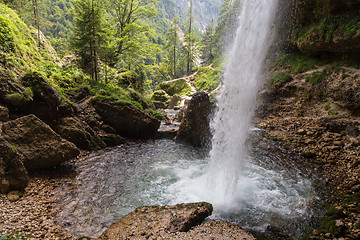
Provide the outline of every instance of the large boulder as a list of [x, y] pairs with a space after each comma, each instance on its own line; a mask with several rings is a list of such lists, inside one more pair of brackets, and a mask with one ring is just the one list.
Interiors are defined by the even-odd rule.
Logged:
[[163, 82], [159, 84], [159, 88], [165, 91], [168, 95], [172, 96], [176, 94], [182, 96], [186, 95], [186, 94], [190, 93], [191, 89], [190, 85], [187, 83], [185, 79], [177, 79], [175, 80], [174, 80]]
[[5, 139], [0, 136], [0, 154], [1, 152], [0, 159], [0, 193], [6, 193], [12, 190], [22, 190], [28, 185], [29, 181], [28, 173], [24, 166], [22, 160], [22, 156], [18, 152], [16, 147], [9, 144]]
[[79, 151], [75, 145], [67, 140], [63, 139], [48, 126], [34, 115], [28, 115], [17, 119], [3, 123], [0, 127], [2, 133], [2, 137], [12, 146], [16, 149], [19, 154], [23, 155], [23, 161], [24, 165], [27, 170], [32, 169], [46, 168], [54, 166], [74, 158], [79, 154]]
[[131, 138], [149, 138], [154, 136], [160, 126], [160, 121], [146, 113], [130, 105], [125, 103], [113, 102], [107, 102], [94, 99], [92, 102], [97, 112], [101, 117], [104, 121], [114, 128], [121, 136], [125, 136]]
[[24, 86], [31, 88], [33, 95], [33, 101], [24, 109], [21, 110], [26, 113], [33, 113], [41, 119], [45, 121], [48, 121], [72, 115], [76, 112], [76, 107], [65, 100], [60, 95], [56, 90], [40, 73], [36, 72], [26, 73], [22, 80]]
[[172, 206], [147, 206], [138, 208], [110, 226], [98, 239], [103, 240], [109, 239], [113, 240], [122, 239], [147, 239], [151, 236], [155, 240], [161, 233], [172, 232], [187, 232], [194, 226], [201, 224], [205, 218], [211, 215], [213, 208], [211, 204], [204, 202], [199, 203], [194, 203], [180, 204]]
[[214, 105], [210, 101], [208, 94], [204, 92], [196, 92], [193, 96], [188, 105], [181, 122], [177, 139], [183, 139], [187, 141], [193, 145], [197, 147], [208, 147], [211, 142], [212, 135], [210, 127], [210, 122], [212, 114], [214, 109]]
[[152, 98], [152, 100], [160, 102], [167, 103], [169, 101], [170, 97], [164, 90], [155, 90], [153, 94], [151, 98]]
[[55, 130], [60, 136], [75, 144], [78, 148], [88, 150], [94, 150], [103, 148], [107, 145], [103, 142], [98, 134], [92, 130], [86, 122], [83, 122], [73, 117], [68, 117], [60, 120]]

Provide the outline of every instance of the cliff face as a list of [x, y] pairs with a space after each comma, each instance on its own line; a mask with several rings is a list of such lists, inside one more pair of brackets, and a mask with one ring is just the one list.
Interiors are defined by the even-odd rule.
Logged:
[[356, 0], [300, 0], [298, 1], [293, 1], [291, 12], [292, 22], [291, 42], [303, 52], [316, 54], [321, 52], [340, 53], [352, 53], [360, 51], [360, 2]]

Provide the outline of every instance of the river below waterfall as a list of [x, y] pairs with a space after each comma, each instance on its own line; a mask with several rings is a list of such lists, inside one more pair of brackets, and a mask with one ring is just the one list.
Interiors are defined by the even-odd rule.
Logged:
[[178, 143], [168, 139], [152, 140], [124, 145], [95, 152], [78, 160], [75, 164], [75, 175], [71, 185], [61, 191], [61, 211], [57, 217], [58, 221], [75, 237], [84, 236], [97, 237], [111, 224], [139, 206], [148, 205], [165, 205], [185, 202], [208, 201], [214, 205], [214, 212], [211, 218], [225, 220], [238, 224], [247, 230], [264, 231], [268, 225], [278, 228], [283, 233], [296, 238], [312, 227], [313, 221], [319, 213], [316, 207], [320, 199], [319, 195], [316, 190], [316, 179], [311, 172], [295, 163], [303, 161], [299, 157], [288, 154], [263, 136], [263, 131], [254, 129], [249, 140], [250, 150], [248, 165], [244, 167], [244, 173], [236, 184], [235, 202], [225, 206], [217, 203], [213, 196], [205, 191], [204, 185], [207, 178], [206, 171], [208, 164], [208, 152], [194, 148], [186, 144]]

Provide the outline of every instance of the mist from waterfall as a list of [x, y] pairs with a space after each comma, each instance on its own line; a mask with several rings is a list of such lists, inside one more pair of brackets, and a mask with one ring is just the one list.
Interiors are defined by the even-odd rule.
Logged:
[[278, 0], [246, 0], [243, 4], [242, 11], [239, 18], [239, 25], [234, 43], [229, 55], [229, 59], [225, 71], [223, 85], [218, 101], [218, 111], [215, 116], [212, 126], [214, 133], [210, 155], [210, 161], [208, 169], [208, 178], [207, 185], [209, 192], [209, 198], [213, 204], [225, 207], [230, 207], [234, 203], [237, 184], [238, 183], [248, 159], [248, 151], [245, 144], [251, 127], [251, 119], [252, 119], [264, 61], [271, 42], [271, 32], [275, 14], [277, 9]]

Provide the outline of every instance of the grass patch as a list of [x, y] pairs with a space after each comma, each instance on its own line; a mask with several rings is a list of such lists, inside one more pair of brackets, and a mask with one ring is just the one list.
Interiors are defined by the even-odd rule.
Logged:
[[308, 76], [306, 78], [306, 82], [308, 82], [312, 84], [313, 85], [317, 84], [323, 81], [329, 74], [326, 70], [322, 70], [324, 71], [316, 71], [312, 73]]
[[282, 54], [277, 57], [276, 62], [277, 63], [284, 67], [290, 68], [292, 74], [293, 73], [299, 73], [307, 71], [316, 67], [317, 61], [317, 60], [306, 55], [296, 54]]
[[278, 72], [274, 74], [273, 74], [271, 78], [270, 79], [271, 84], [274, 85], [281, 85], [292, 80], [292, 76], [287, 73], [283, 72]]

